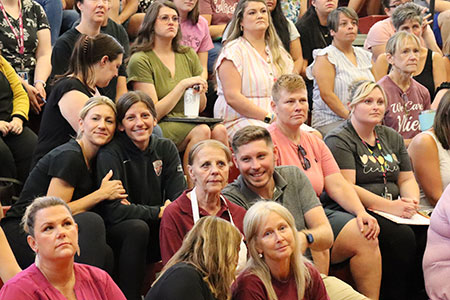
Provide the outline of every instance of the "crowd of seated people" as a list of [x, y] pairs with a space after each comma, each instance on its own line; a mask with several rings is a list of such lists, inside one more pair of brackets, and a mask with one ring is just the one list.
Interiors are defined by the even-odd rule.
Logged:
[[[358, 35], [359, 12], [380, 10], [372, 1], [350, 1], [347, 7], [337, 0], [288, 1], [274, 0], [172, 0], [74, 0], [0, 0], [0, 177], [16, 178], [25, 185], [16, 189], [16, 198], [0, 223], [0, 278], [5, 284], [0, 291], [0, 299], [49, 297], [53, 299], [149, 299], [229, 299], [446, 299], [440, 287], [448, 259], [441, 250], [446, 240], [448, 190], [450, 77], [449, 41], [450, 7], [437, 0], [433, 26], [425, 9], [407, 0], [381, 0], [387, 18], [371, 26], [364, 48], [353, 45]], [[414, 221], [423, 210], [431, 214], [430, 226], [400, 224], [384, 217], [379, 212]], [[194, 115], [214, 105], [214, 118], [187, 116], [187, 97], [199, 99]], [[165, 266], [151, 288], [146, 281], [150, 265]], [[73, 7], [67, 18], [75, 24], [62, 34], [61, 11], [63, 6]], [[347, 276], [331, 277], [340, 268], [348, 268]], [[208, 89], [217, 91], [217, 100], [207, 98]], [[40, 113], [37, 128], [27, 123]], [[432, 128], [425, 128], [425, 117], [432, 117]]]

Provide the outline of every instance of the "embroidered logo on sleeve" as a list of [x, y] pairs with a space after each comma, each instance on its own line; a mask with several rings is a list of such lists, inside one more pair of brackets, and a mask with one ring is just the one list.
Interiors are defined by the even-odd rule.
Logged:
[[158, 176], [160, 176], [162, 172], [163, 164], [162, 160], [157, 160], [153, 162], [153, 165], [155, 173]]

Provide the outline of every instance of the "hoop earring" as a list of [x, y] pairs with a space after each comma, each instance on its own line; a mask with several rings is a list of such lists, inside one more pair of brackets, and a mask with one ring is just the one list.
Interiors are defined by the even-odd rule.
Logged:
[[243, 27], [244, 26], [240, 25], [240, 31], [243, 31]]

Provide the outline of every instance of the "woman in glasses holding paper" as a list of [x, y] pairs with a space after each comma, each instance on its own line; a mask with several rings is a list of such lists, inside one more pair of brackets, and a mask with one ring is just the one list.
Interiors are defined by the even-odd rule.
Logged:
[[308, 114], [308, 101], [306, 85], [301, 76], [293, 74], [289, 75], [282, 75], [275, 83], [272, 90], [272, 108], [277, 117], [275, 122], [270, 125], [268, 129], [271, 134], [272, 139], [278, 150], [277, 165], [296, 165], [307, 175], [318, 197], [325, 190], [330, 201], [323, 204], [334, 233], [335, 242], [331, 252], [331, 263], [339, 263], [350, 259], [350, 269], [359, 292], [371, 299], [378, 299], [381, 277], [381, 258], [377, 239], [379, 228], [376, 219], [368, 214], [351, 185], [344, 179], [332, 154], [323, 141], [309, 132], [304, 131], [299, 127], [306, 121]]
[[[361, 80], [353, 83], [349, 89], [349, 102], [350, 118], [328, 134], [325, 138], [325, 142], [333, 154], [345, 179], [352, 184], [365, 208], [386, 212], [399, 217], [410, 218], [416, 213], [419, 201], [419, 189], [413, 174], [409, 157], [402, 137], [394, 130], [386, 126], [380, 125], [385, 113], [387, 102], [383, 89], [377, 84], [368, 80]], [[377, 214], [372, 213], [377, 220], [380, 227], [380, 233], [378, 237], [382, 258], [382, 269], [381, 297], [388, 299], [409, 299], [424, 291], [421, 263], [426, 241], [426, 234], [427, 226], [402, 225], [387, 219]]]

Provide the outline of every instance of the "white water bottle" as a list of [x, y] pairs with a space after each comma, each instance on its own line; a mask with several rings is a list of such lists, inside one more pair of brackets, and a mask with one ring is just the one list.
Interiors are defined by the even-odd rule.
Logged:
[[193, 88], [189, 88], [185, 91], [184, 98], [184, 114], [188, 117], [189, 117], [193, 118], [198, 117], [199, 113], [200, 97], [200, 93], [194, 93], [194, 89]]

